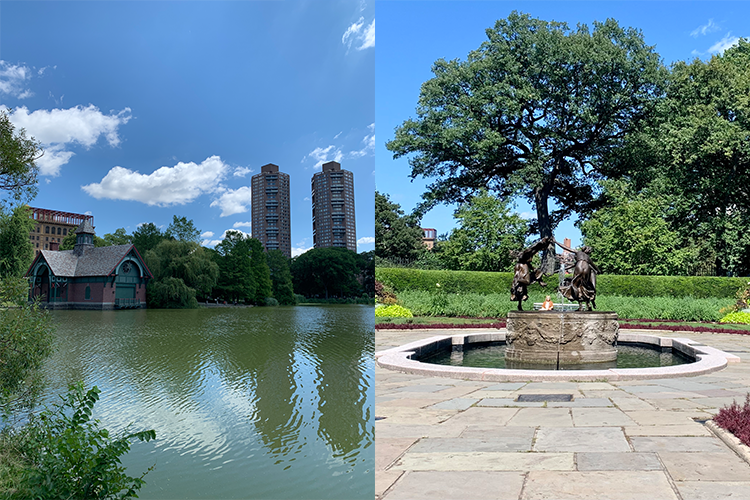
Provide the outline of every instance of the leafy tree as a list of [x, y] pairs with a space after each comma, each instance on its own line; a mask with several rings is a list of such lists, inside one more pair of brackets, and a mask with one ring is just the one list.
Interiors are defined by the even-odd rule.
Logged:
[[[207, 296], [215, 285], [218, 277], [219, 271], [217, 264], [213, 262], [209, 253], [202, 247], [196, 243], [176, 240], [164, 240], [153, 249], [146, 252], [144, 258], [155, 279], [148, 284], [147, 293], [149, 306], [174, 307], [197, 306], [197, 302], [190, 300], [190, 294], [196, 295]], [[182, 288], [177, 282], [168, 278], [172, 278], [182, 281], [186, 289]]]
[[312, 249], [300, 255], [294, 259], [291, 267], [295, 293], [310, 297], [323, 295], [326, 299], [332, 296], [347, 297], [360, 296], [360, 288], [356, 278], [359, 272], [357, 264], [356, 253], [348, 249], [331, 247]]
[[[373, 298], [375, 294], [375, 251], [369, 251], [357, 254], [357, 264], [359, 268], [359, 274], [358, 279], [361, 284], [364, 293]], [[431, 252], [422, 252], [426, 254]]]
[[717, 274], [750, 275], [750, 140], [750, 42], [741, 38], [737, 45], [705, 62], [697, 59], [689, 63], [679, 62], [674, 65], [663, 111], [664, 120], [653, 139], [661, 147], [666, 190], [675, 209], [675, 219], [683, 236], [709, 241], [715, 250]]
[[266, 257], [271, 279], [273, 296], [281, 305], [294, 305], [296, 302], [294, 295], [291, 272], [289, 266], [289, 260], [280, 250], [271, 250], [266, 253]]
[[454, 214], [459, 226], [452, 230], [447, 240], [437, 244], [437, 252], [449, 269], [479, 271], [510, 271], [515, 262], [509, 251], [523, 248], [528, 224], [519, 216], [511, 213], [504, 202], [482, 189], [479, 194], [460, 206]]
[[174, 214], [173, 218], [173, 222], [169, 225], [164, 233], [165, 237], [182, 241], [189, 242], [200, 243], [200, 232], [194, 225], [193, 221], [188, 219], [185, 217], [178, 217]]
[[36, 304], [28, 302], [28, 282], [23, 278], [0, 278], [0, 359], [2, 363], [0, 369], [0, 413], [5, 419], [12, 415], [19, 416], [19, 411], [32, 408], [42, 388], [42, 378], [40, 371], [43, 361], [52, 353], [52, 340], [54, 328], [49, 315]]
[[13, 200], [20, 201], [27, 199], [31, 199], [37, 194], [37, 182], [38, 168], [35, 162], [40, 159], [43, 154], [39, 142], [32, 138], [26, 138], [25, 132], [23, 128], [17, 131], [10, 121], [9, 111], [0, 110], [0, 190], [8, 192]]
[[410, 261], [417, 259], [424, 250], [424, 246], [422, 242], [422, 232], [417, 218], [413, 216], [405, 216], [399, 205], [390, 201], [387, 194], [382, 194], [376, 191], [375, 196], [375, 253], [379, 258]]
[[[565, 23], [547, 22], [514, 12], [486, 32], [488, 39], [464, 61], [439, 59], [433, 66], [434, 77], [422, 85], [415, 119], [409, 119], [396, 129], [395, 138], [386, 145], [396, 158], [410, 154], [411, 176], [435, 179], [423, 196], [424, 201], [418, 210], [425, 211], [438, 202], [464, 202], [480, 188], [488, 188], [503, 200], [520, 194], [536, 208], [537, 218], [531, 229], [542, 237], [551, 236], [556, 225], [573, 211], [585, 214], [599, 206], [595, 181], [618, 174], [607, 160], [610, 152], [619, 148], [628, 134], [639, 129], [651, 115], [656, 101], [663, 93], [665, 71], [652, 47], [646, 45], [639, 30], [621, 28], [615, 20], [594, 23], [593, 32], [584, 24], [571, 31]], [[551, 200], [560, 208], [550, 213], [548, 206]], [[552, 243], [547, 252], [555, 252]]]
[[99, 427], [99, 420], [91, 420], [92, 411], [101, 391], [96, 386], [85, 392], [82, 383], [70, 386], [68, 394], [62, 398], [62, 403], [31, 417], [30, 421], [17, 435], [26, 465], [21, 486], [10, 498], [79, 499], [118, 499], [137, 498], [137, 492], [146, 482], [142, 479], [148, 471], [138, 478], [127, 476], [125, 467], [121, 464], [120, 457], [129, 451], [131, 440], [149, 441], [155, 438], [155, 430], [150, 430], [132, 433], [127, 430], [115, 437], [105, 429]]
[[162, 241], [167, 238], [154, 223], [147, 223], [139, 226], [133, 233], [131, 239], [132, 242], [141, 255], [145, 255], [146, 252], [155, 248]]
[[634, 194], [624, 182], [609, 182], [605, 184], [608, 196], [615, 200], [613, 206], [602, 208], [580, 224], [584, 244], [595, 249], [594, 259], [601, 271], [607, 273], [629, 275], [668, 275], [685, 274], [694, 260], [696, 249], [683, 244], [681, 236], [668, 224], [668, 205], [663, 198], [645, 193]]
[[216, 246], [215, 261], [218, 265], [219, 271], [218, 280], [212, 295], [222, 297], [227, 300], [254, 301], [257, 285], [254, 278], [251, 260], [252, 256], [249, 240], [243, 233], [236, 231], [227, 231], [224, 239]]
[[132, 243], [132, 236], [127, 234], [125, 228], [118, 228], [112, 233], [108, 233], [104, 235], [103, 239], [107, 246], [124, 245]]
[[22, 277], [30, 265], [34, 256], [34, 248], [29, 238], [29, 233], [35, 226], [35, 222], [30, 217], [29, 207], [25, 205], [19, 205], [9, 214], [0, 208], [0, 277]]
[[266, 258], [262, 243], [257, 239], [248, 237], [248, 241], [251, 253], [251, 266], [256, 285], [254, 300], [255, 304], [266, 304], [266, 298], [272, 297], [272, 284], [270, 274], [270, 270]]

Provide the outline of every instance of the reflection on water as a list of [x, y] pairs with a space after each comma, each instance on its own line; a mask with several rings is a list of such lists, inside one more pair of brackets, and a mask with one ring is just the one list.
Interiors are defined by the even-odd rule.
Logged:
[[190, 499], [207, 498], [374, 499], [373, 347], [374, 315], [370, 306], [304, 306], [296, 307], [222, 309], [106, 311], [54, 311], [59, 348], [47, 366], [49, 377], [49, 398], [64, 391], [69, 381], [83, 380], [87, 387], [97, 384], [103, 393], [93, 415], [112, 431], [133, 423], [133, 430], [152, 428], [158, 433], [156, 441], [135, 444], [123, 461], [133, 476], [156, 464], [140, 494], [141, 499]]

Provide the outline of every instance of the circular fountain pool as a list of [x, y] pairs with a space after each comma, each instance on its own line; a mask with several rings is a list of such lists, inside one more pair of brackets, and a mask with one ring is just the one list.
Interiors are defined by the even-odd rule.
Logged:
[[669, 347], [654, 346], [650, 344], [622, 343], [616, 346], [617, 355], [615, 360], [600, 362], [565, 364], [557, 365], [540, 363], [519, 362], [506, 358], [507, 343], [501, 342], [490, 342], [473, 344], [459, 348], [442, 349], [418, 358], [420, 362], [440, 365], [483, 368], [508, 368], [530, 370], [597, 370], [615, 368], [643, 368], [673, 366], [695, 362], [696, 358], [687, 356]]
[[[581, 381], [604, 380], [626, 380], [668, 378], [699, 375], [722, 369], [730, 362], [739, 362], [739, 357], [688, 339], [661, 337], [649, 334], [629, 333], [620, 333], [617, 346], [647, 346], [658, 353], [660, 358], [662, 352], [668, 350], [687, 361], [681, 364], [673, 364], [648, 367], [604, 367], [598, 362], [597, 369], [555, 370], [525, 369], [478, 366], [462, 366], [424, 362], [442, 351], [450, 357], [453, 352], [469, 353], [474, 345], [504, 345], [506, 332], [501, 330], [490, 333], [470, 333], [436, 336], [376, 353], [377, 362], [382, 367], [412, 374], [473, 380], [508, 381], [577, 380]], [[465, 356], [456, 354], [455, 359]]]

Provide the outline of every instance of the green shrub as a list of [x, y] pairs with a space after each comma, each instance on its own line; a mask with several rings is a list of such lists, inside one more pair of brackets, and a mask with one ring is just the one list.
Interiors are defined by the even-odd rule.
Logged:
[[[731, 298], [735, 296], [738, 288], [743, 287], [747, 282], [747, 278], [659, 276], [625, 276], [604, 274], [597, 277], [597, 294], [604, 296], [655, 297]], [[393, 289], [397, 293], [407, 290], [416, 290], [433, 291], [436, 283], [440, 283], [442, 290], [448, 293], [508, 294], [514, 277], [512, 273], [477, 272], [471, 271], [428, 270], [393, 268], [376, 268], [376, 279]], [[558, 274], [543, 278], [548, 285], [546, 289], [554, 292], [558, 285]], [[534, 283], [529, 288], [530, 292], [546, 290]]]
[[389, 305], [391, 306], [377, 307], [375, 310], [375, 317], [388, 317], [393, 318], [400, 317], [411, 318], [414, 316], [410, 310], [399, 305]]
[[31, 417], [28, 424], [18, 431], [19, 449], [26, 465], [19, 488], [8, 498], [61, 499], [118, 499], [137, 498], [137, 492], [146, 482], [142, 479], [148, 471], [138, 478], [128, 476], [119, 458], [130, 450], [130, 440], [148, 441], [155, 438], [155, 431], [151, 430], [133, 433], [125, 432], [117, 437], [112, 437], [106, 429], [99, 428], [99, 420], [91, 420], [91, 414], [100, 392], [96, 386], [85, 393], [82, 383], [70, 386], [68, 394], [62, 398], [64, 402]]
[[270, 306], [272, 307], [279, 306], [279, 301], [272, 297], [267, 297], [265, 300], [265, 306]]
[[719, 322], [723, 323], [748, 324], [750, 324], [750, 313], [746, 312], [733, 312], [723, 317]]

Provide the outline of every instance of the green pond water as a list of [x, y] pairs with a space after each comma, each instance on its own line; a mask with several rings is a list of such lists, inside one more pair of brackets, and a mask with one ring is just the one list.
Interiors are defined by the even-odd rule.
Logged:
[[53, 311], [57, 329], [57, 351], [48, 363], [48, 402], [64, 391], [70, 381], [83, 380], [87, 388], [96, 385], [103, 391], [94, 414], [108, 429], [117, 431], [132, 423], [132, 430], [156, 429], [157, 440], [147, 443], [136, 442], [123, 462], [135, 477], [152, 465], [156, 468], [145, 477], [147, 483], [139, 493], [141, 499], [374, 499], [374, 313], [368, 305], [257, 308], [208, 308], [193, 310]]

